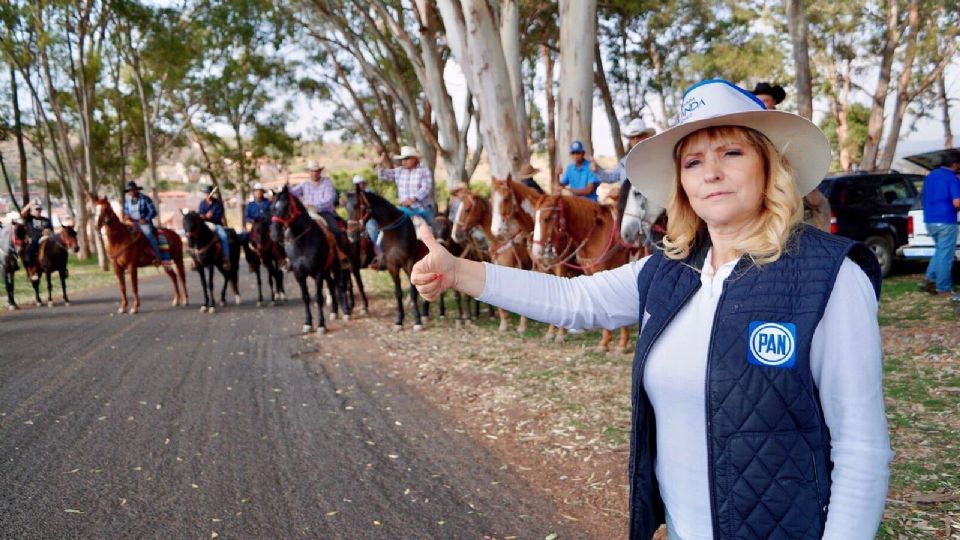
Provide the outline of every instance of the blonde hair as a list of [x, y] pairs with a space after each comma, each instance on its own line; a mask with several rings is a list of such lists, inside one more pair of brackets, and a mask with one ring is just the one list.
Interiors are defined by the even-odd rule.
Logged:
[[695, 213], [680, 182], [681, 158], [684, 149], [690, 144], [704, 137], [711, 141], [719, 139], [747, 143], [759, 153], [763, 161], [765, 177], [759, 217], [744, 239], [733, 247], [741, 255], [746, 255], [758, 265], [769, 264], [779, 259], [785, 250], [790, 234], [803, 219], [803, 204], [789, 165], [767, 137], [754, 129], [738, 126], [719, 126], [706, 128], [688, 135], [677, 144], [674, 151], [675, 171], [675, 189], [667, 205], [667, 232], [663, 240], [665, 256], [676, 261], [686, 259], [698, 237], [705, 232], [706, 226], [702, 219]]

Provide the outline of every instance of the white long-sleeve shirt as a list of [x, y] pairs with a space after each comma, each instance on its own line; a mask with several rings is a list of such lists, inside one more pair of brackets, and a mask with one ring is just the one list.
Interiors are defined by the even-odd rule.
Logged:
[[[809, 362], [831, 437], [831, 456], [834, 466], [831, 477], [831, 497], [823, 539], [873, 539], [882, 517], [892, 457], [883, 402], [881, 341], [877, 319], [878, 304], [870, 281], [856, 264], [846, 259], [842, 264], [823, 316], [814, 333]], [[705, 383], [709, 336], [725, 278], [729, 276], [737, 261], [723, 265], [715, 273], [708, 253], [701, 276], [701, 287], [677, 314], [652, 347], [645, 366], [644, 386], [653, 407], [657, 425], [657, 461], [654, 465], [662, 497], [675, 529], [671, 536], [685, 540], [712, 539], [706, 431], [689, 426], [705, 426]], [[480, 300], [535, 319], [567, 328], [616, 328], [640, 323], [637, 277], [648, 257], [613, 270], [572, 279], [486, 264], [486, 286]]]

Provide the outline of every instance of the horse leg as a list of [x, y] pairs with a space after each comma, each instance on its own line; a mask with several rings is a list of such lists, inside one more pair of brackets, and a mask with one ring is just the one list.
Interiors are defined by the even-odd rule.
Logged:
[[454, 326], [458, 329], [462, 327], [464, 318], [463, 311], [463, 304], [462, 306], [463, 295], [458, 291], [454, 291], [454, 298], [456, 306], [457, 312], [457, 318]]
[[[302, 332], [305, 333], [312, 331], [312, 326], [311, 299], [309, 293], [306, 275], [296, 275], [295, 273], [296, 280], [300, 286], [301, 294], [305, 310], [305, 321], [302, 327]], [[322, 307], [319, 312], [322, 314]], [[318, 289], [319, 287], [319, 281], [318, 283]]]
[[135, 314], [139, 312], [140, 305], [138, 277], [138, 269], [136, 265], [131, 266], [131, 285], [134, 298], [134, 304], [130, 311], [131, 314]]
[[552, 342], [555, 338], [555, 334], [558, 328], [551, 324], [548, 327], [547, 331], [544, 336], [543, 339], [544, 342]]
[[480, 317], [480, 310], [481, 308], [479, 300], [475, 298], [473, 298], [473, 318], [474, 318], [479, 321]]
[[[337, 296], [337, 290], [333, 274], [333, 269], [321, 278], [326, 285], [326, 297], [328, 300], [330, 311], [330, 318], [333, 320], [337, 320], [339, 313], [339, 304]], [[324, 298], [323, 295], [318, 294], [318, 304], [322, 310]], [[323, 288], [320, 280], [318, 280], [318, 291]]]
[[225, 306], [225, 297], [227, 288], [230, 282], [230, 272], [225, 272], [221, 270], [221, 274], [223, 278], [223, 284], [221, 289], [220, 302], [221, 307]]
[[186, 279], [185, 269], [183, 260], [182, 253], [174, 255], [174, 258], [182, 288], [183, 296], [180, 303], [185, 306], [189, 304], [189, 294]]
[[493, 305], [489, 304], [487, 304], [488, 314], [488, 319], [493, 319], [495, 316], [495, 309]]
[[400, 279], [399, 272], [398, 270], [391, 270], [390, 274], [393, 281], [395, 297], [397, 305], [397, 314], [395, 322], [395, 329], [399, 331], [402, 327], [404, 319], [404, 312]]
[[439, 318], [444, 319], [446, 318], [445, 297], [445, 292], [440, 295], [438, 304]]
[[509, 329], [509, 315], [507, 311], [501, 308], [498, 308], [500, 322], [499, 326], [498, 331], [503, 332]]
[[616, 351], [621, 354], [628, 354], [629, 352], [628, 345], [629, 347], [630, 333], [628, 327], [622, 327], [620, 330], [620, 337], [618, 345]]
[[66, 277], [65, 275], [66, 273], [65, 268], [58, 270], [63, 296], [65, 306], [70, 306], [70, 301], [67, 292], [66, 281]]
[[175, 292], [175, 295], [173, 300], [172, 305], [175, 306], [179, 305], [180, 301], [180, 296], [179, 287], [177, 281], [177, 277], [174, 271], [168, 266], [162, 266], [166, 274], [171, 281]]
[[46, 279], [48, 298], [47, 303], [48, 307], [53, 307], [52, 294], [52, 276], [50, 270], [45, 272]]
[[[262, 286], [262, 282], [260, 270], [261, 265], [258, 263], [254, 265], [254, 272], [256, 276], [258, 296], [257, 307], [262, 306], [263, 301]], [[271, 290], [272, 288], [272, 282], [271, 284]]]
[[339, 277], [335, 280], [338, 285], [337, 293], [343, 307], [343, 320], [345, 321], [349, 320], [353, 310], [354, 304], [352, 299], [348, 302], [346, 294], [348, 285], [350, 282], [350, 273], [341, 269], [336, 271]]
[[235, 295], [235, 305], [241, 305], [241, 297], [239, 289], [239, 258], [234, 264], [230, 272], [230, 281], [233, 291]]
[[[411, 282], [410, 287], [410, 295], [412, 300], [415, 320], [414, 331], [419, 331], [423, 329], [423, 323], [421, 316], [419, 305], [419, 294], [415, 286]], [[408, 275], [409, 278], [409, 272]]]
[[359, 267], [354, 267], [352, 270], [361, 298], [363, 302], [363, 308], [361, 314], [364, 315], [368, 315], [369, 305], [367, 295], [366, 295]]
[[521, 334], [525, 334], [527, 330], [528, 322], [527, 317], [521, 315], [520, 320], [520, 321], [517, 328], [517, 332]]
[[336, 301], [332, 285], [329, 276], [325, 276], [318, 274], [315, 279], [317, 290], [317, 296], [316, 300], [318, 305], [317, 326], [316, 335], [321, 335], [325, 334], [327, 330], [325, 326], [324, 307], [323, 286], [324, 278], [326, 277], [328, 292], [331, 298], [333, 304], [332, 309], [334, 310], [331, 318], [336, 319]]
[[596, 348], [595, 352], [601, 353], [605, 353], [609, 352], [610, 346], [609, 347], [613, 335], [611, 331], [607, 329], [603, 329], [600, 343]]
[[43, 306], [39, 291], [41, 274], [38, 272], [35, 276], [31, 276], [31, 284], [35, 292], [35, 302], [36, 306]]
[[197, 271], [199, 275], [204, 298], [203, 302], [200, 308], [200, 312], [207, 312], [209, 302], [208, 293], [207, 280], [204, 266], [197, 266]]
[[119, 284], [121, 295], [121, 304], [118, 313], [124, 313], [128, 306], [128, 301], [125, 277], [125, 268], [116, 262], [112, 265]]
[[207, 282], [207, 287], [209, 291], [209, 306], [208, 310], [215, 313], [216, 299], [214, 282], [215, 270], [215, 266], [211, 265], [206, 268], [208, 281]]
[[567, 329], [562, 327], [557, 329], [555, 340], [556, 343], [561, 343], [565, 342], [567, 333]]
[[4, 281], [7, 294], [8, 298], [8, 308], [12, 310], [18, 309], [14, 296], [14, 276], [13, 272], [8, 272], [4, 271]]

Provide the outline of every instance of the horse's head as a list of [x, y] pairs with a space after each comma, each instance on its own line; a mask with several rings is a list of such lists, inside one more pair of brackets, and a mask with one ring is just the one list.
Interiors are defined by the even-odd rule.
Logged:
[[563, 197], [559, 195], [548, 195], [541, 198], [535, 207], [534, 226], [532, 241], [531, 255], [546, 264], [553, 264], [566, 249], [567, 245], [557, 246], [566, 240], [569, 245], [569, 237]]
[[[344, 206], [347, 214], [347, 231], [348, 237], [351, 242], [357, 242], [366, 222], [370, 216], [370, 205], [365, 193], [363, 190], [358, 187], [352, 192], [346, 194]], [[377, 239], [370, 239], [375, 241]]]
[[73, 225], [62, 225], [61, 230], [61, 240], [64, 246], [69, 250], [75, 253], [79, 252], [79, 248], [78, 235]]
[[182, 211], [183, 216], [182, 221], [183, 228], [188, 240], [188, 244], [192, 247], [197, 247], [198, 237], [200, 233], [200, 228], [205, 226], [201, 217], [198, 213], [184, 209]]
[[270, 238], [275, 242], [281, 242], [284, 234], [284, 229], [290, 225], [292, 221], [298, 217], [299, 209], [294, 197], [289, 191], [289, 187], [285, 185], [274, 197], [270, 206], [271, 219]]
[[624, 243], [634, 246], [639, 246], [651, 236], [651, 228], [664, 209], [652, 203], [641, 194], [636, 188], [624, 186], [621, 190], [621, 218], [620, 233]]
[[96, 219], [97, 230], [108, 224], [112, 221], [118, 219], [109, 202], [106, 198], [100, 198], [98, 197], [93, 200], [94, 208], [94, 212]]
[[518, 195], [518, 191], [534, 191], [519, 183], [513, 182], [509, 177], [505, 180], [493, 179], [491, 186], [491, 231], [494, 236], [502, 239], [514, 236], [519, 232], [522, 226], [520, 221], [525, 221], [528, 227], [532, 227], [532, 223], [536, 202], [540, 198], [540, 193], [531, 193], [530, 197]]
[[468, 240], [472, 230], [477, 227], [484, 225], [485, 218], [489, 208], [483, 199], [465, 186], [454, 191], [451, 195], [451, 208], [456, 207], [452, 217], [452, 227], [451, 236], [454, 241], [462, 244]]
[[[440, 214], [434, 220], [433, 234], [438, 242], [448, 248], [452, 237], [453, 224], [450, 218], [446, 215]], [[448, 208], [448, 212], [451, 210], [453, 198]]]

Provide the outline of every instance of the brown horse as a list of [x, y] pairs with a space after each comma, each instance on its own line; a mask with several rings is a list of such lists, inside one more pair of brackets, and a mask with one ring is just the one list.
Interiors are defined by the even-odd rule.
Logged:
[[[532, 260], [527, 249], [522, 229], [518, 228], [513, 235], [505, 239], [499, 239], [494, 236], [491, 227], [493, 215], [490, 202], [465, 187], [455, 190], [450, 196], [458, 200], [457, 211], [453, 219], [453, 240], [465, 246], [475, 246], [477, 242], [473, 235], [474, 230], [481, 231], [489, 244], [489, 248], [485, 258], [496, 264], [513, 268], [532, 269]], [[498, 309], [500, 321], [499, 331], [506, 331], [509, 327], [509, 313], [503, 309]], [[527, 329], [527, 318], [522, 315], [516, 331], [523, 334]]]
[[[535, 224], [536, 206], [544, 195], [521, 183], [508, 180], [493, 180], [491, 205], [493, 213], [491, 227], [493, 233], [498, 239], [502, 240], [523, 238], [525, 242], [532, 235]], [[572, 277], [582, 273], [562, 265], [551, 267], [544, 267], [533, 257], [533, 268], [542, 272], [551, 273], [560, 277]], [[548, 342], [552, 341], [561, 342], [565, 341], [567, 330], [550, 324], [543, 340]]]
[[51, 275], [55, 272], [59, 275], [65, 306], [70, 306], [70, 301], [67, 293], [66, 280], [68, 276], [67, 264], [69, 251], [77, 252], [79, 248], [76, 230], [70, 225], [63, 225], [58, 233], [52, 234], [41, 239], [37, 253], [32, 267], [25, 269], [30, 277], [35, 294], [36, 305], [42, 305], [40, 293], [40, 283], [41, 277], [46, 276], [46, 282], [48, 295], [47, 302], [48, 307], [53, 307]]
[[[531, 251], [534, 258], [542, 265], [549, 268], [565, 268], [582, 272], [587, 275], [619, 267], [629, 262], [629, 252], [622, 245], [619, 238], [619, 226], [616, 216], [617, 209], [597, 203], [581, 197], [562, 195], [549, 195], [541, 198], [536, 207], [535, 222]], [[629, 330], [621, 327], [617, 352], [626, 353], [629, 340]], [[605, 328], [597, 351], [608, 352], [613, 333]]]
[[[157, 266], [161, 263], [154, 253], [148, 239], [137, 229], [127, 226], [117, 215], [106, 198], [98, 198], [94, 200], [97, 228], [105, 232], [105, 248], [112, 265], [120, 287], [121, 303], [118, 313], [126, 312], [129, 304], [127, 295], [125, 275], [129, 271], [134, 299], [133, 305], [129, 310], [132, 315], [139, 311], [140, 303], [138, 284], [138, 267]], [[183, 248], [181, 238], [171, 229], [158, 228], [156, 232], [167, 240], [172, 260], [176, 267], [176, 272], [166, 264], [163, 268], [174, 286], [174, 296], [173, 305], [189, 305], [189, 295], [183, 261]], [[183, 298], [177, 283], [177, 272], [183, 289]]]

